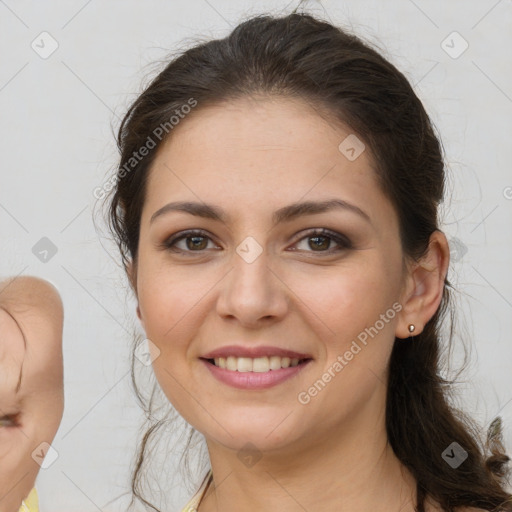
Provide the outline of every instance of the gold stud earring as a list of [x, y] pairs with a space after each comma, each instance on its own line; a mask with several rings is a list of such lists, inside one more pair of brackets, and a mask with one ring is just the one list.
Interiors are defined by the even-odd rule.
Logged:
[[410, 333], [412, 334], [414, 332], [415, 328], [416, 327], [412, 324], [409, 324], [408, 328], [409, 332]]

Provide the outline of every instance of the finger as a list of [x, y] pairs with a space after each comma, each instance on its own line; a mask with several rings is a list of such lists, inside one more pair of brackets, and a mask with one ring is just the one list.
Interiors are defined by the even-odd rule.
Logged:
[[0, 419], [7, 415], [13, 415], [19, 412], [19, 405], [17, 405], [23, 374], [23, 365], [26, 349], [26, 344], [23, 333], [14, 317], [6, 310], [0, 307]]

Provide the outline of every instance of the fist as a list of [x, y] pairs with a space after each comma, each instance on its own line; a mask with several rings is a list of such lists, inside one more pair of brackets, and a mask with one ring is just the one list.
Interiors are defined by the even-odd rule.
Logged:
[[42, 461], [41, 457], [31, 457], [34, 450], [41, 455], [41, 443], [52, 443], [62, 418], [64, 404], [62, 347], [63, 309], [59, 294], [53, 286], [42, 279], [26, 276], [0, 281], [0, 512], [16, 512], [34, 485]]

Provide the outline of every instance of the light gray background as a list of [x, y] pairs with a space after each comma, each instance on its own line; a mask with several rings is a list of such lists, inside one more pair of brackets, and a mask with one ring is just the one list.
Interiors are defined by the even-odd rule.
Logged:
[[[106, 504], [128, 490], [129, 469], [141, 417], [129, 384], [128, 359], [135, 304], [128, 295], [124, 277], [113, 260], [118, 257], [112, 244], [99, 238], [92, 222], [93, 190], [111, 173], [117, 157], [111, 127], [116, 128], [126, 108], [154, 72], [151, 63], [162, 58], [184, 38], [223, 36], [243, 18], [261, 12], [290, 12], [299, 2], [204, 0], [170, 1], [0, 1], [0, 33], [2, 52], [0, 71], [1, 145], [0, 230], [2, 252], [0, 275], [33, 274], [49, 279], [61, 292], [65, 306], [64, 352], [66, 405], [63, 421], [53, 444], [60, 457], [39, 475], [37, 484], [43, 512], [122, 510], [123, 499]], [[507, 449], [512, 453], [512, 245], [511, 236], [512, 204], [512, 84], [510, 50], [512, 43], [512, 2], [508, 0], [445, 0], [341, 1], [308, 2], [306, 9], [354, 31], [380, 46], [387, 57], [406, 73], [442, 134], [450, 170], [448, 205], [444, 208], [445, 229], [454, 247], [450, 276], [458, 291], [460, 332], [472, 349], [471, 364], [462, 379], [460, 404], [485, 427], [499, 412], [505, 421]], [[50, 238], [58, 252], [46, 262], [41, 262], [31, 250], [42, 237]], [[177, 510], [191, 494], [182, 486], [173, 493], [169, 510]], [[51, 40], [39, 34], [46, 30], [59, 45], [56, 51], [45, 60], [30, 46], [34, 40], [41, 53], [51, 48]], [[470, 46], [454, 59], [466, 42]], [[454, 369], [461, 356], [460, 350], [454, 359]]]

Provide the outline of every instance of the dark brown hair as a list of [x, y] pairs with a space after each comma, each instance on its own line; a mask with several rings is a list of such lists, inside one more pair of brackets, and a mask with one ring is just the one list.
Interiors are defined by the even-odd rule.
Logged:
[[[164, 137], [173, 137], [169, 119], [192, 99], [198, 103], [191, 115], [202, 107], [256, 94], [299, 98], [307, 102], [323, 116], [349, 127], [368, 146], [376, 164], [379, 181], [398, 213], [402, 246], [406, 257], [417, 259], [426, 252], [431, 234], [438, 229], [438, 205], [443, 200], [445, 175], [442, 147], [427, 113], [406, 78], [376, 50], [356, 36], [308, 14], [294, 13], [282, 17], [256, 16], [241, 23], [225, 38], [200, 43], [174, 57], [129, 108], [118, 131], [118, 145], [121, 157], [109, 208], [109, 221], [125, 265], [132, 260], [136, 267], [141, 213], [148, 174], [161, 142], [155, 134], [160, 126], [168, 126]], [[445, 338], [440, 334], [441, 322], [448, 311], [450, 284], [446, 281], [441, 306], [422, 332], [409, 342], [395, 341], [390, 361], [386, 413], [386, 425], [389, 442], [397, 456], [417, 480], [417, 512], [424, 512], [425, 498], [431, 496], [448, 512], [457, 507], [470, 506], [492, 511], [512, 511], [512, 496], [506, 491], [509, 475], [508, 460], [501, 440], [501, 417], [493, 420], [484, 443], [482, 429], [450, 403], [453, 382], [440, 376], [442, 348], [451, 343], [453, 327]], [[161, 420], [152, 424], [143, 439], [132, 481], [133, 495], [157, 509], [142, 497], [139, 485], [148, 440], [165, 423]], [[467, 459], [455, 469], [441, 456], [455, 441], [467, 454]], [[157, 146], [140, 160], [128, 162], [147, 142], [150, 136]], [[147, 416], [151, 422], [151, 398]]]

